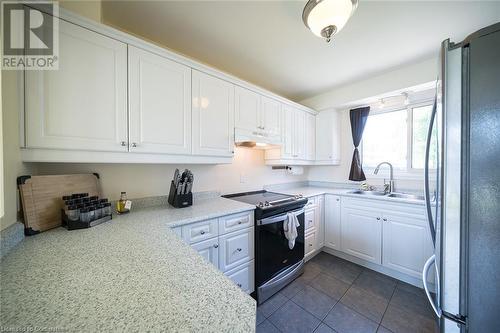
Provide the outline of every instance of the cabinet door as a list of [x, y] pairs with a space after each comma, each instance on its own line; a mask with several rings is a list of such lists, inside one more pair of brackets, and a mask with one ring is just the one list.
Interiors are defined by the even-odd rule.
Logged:
[[305, 137], [306, 145], [306, 159], [309, 160], [315, 160], [315, 154], [316, 148], [315, 150], [316, 134], [316, 128], [315, 115], [307, 113], [306, 115], [305, 113], [306, 121], [306, 133]]
[[341, 221], [341, 246], [343, 251], [347, 253], [373, 263], [381, 264], [381, 238], [382, 228], [380, 215], [372, 211], [365, 211], [360, 209], [346, 208], [342, 208]]
[[254, 228], [253, 227], [227, 234], [219, 237], [220, 241], [220, 265], [219, 269], [224, 272], [234, 268], [254, 258]]
[[46, 148], [79, 150], [124, 152], [128, 150], [127, 120], [127, 48], [126, 44], [64, 21], [59, 20], [59, 70], [25, 70], [25, 90], [26, 142], [28, 148]]
[[[320, 249], [324, 246], [325, 234], [325, 227], [324, 200], [324, 196], [322, 195], [318, 197], [317, 198], [317, 205], [315, 209], [316, 228], [317, 232], [317, 245], [318, 249]], [[340, 210], [339, 213], [340, 215]]]
[[129, 78], [130, 152], [149, 153], [191, 154], [191, 69], [168, 59], [129, 45]]
[[193, 154], [197, 155], [216, 156], [232, 156], [234, 151], [234, 85], [225, 81], [201, 72], [193, 70], [192, 74], [193, 100]]
[[281, 112], [281, 104], [277, 101], [270, 98], [265, 97], [261, 97], [261, 119], [263, 130], [270, 135], [275, 136], [281, 136], [281, 119], [282, 121]]
[[335, 165], [340, 163], [340, 120], [338, 111], [330, 110], [332, 111], [321, 111], [316, 117], [316, 161], [325, 164], [333, 164]]
[[[426, 260], [432, 255], [432, 246], [429, 235], [428, 225], [425, 219], [416, 217], [407, 214], [383, 213], [383, 265], [414, 277], [421, 278], [422, 270]], [[435, 274], [428, 274], [429, 278]]]
[[235, 127], [246, 130], [251, 131], [260, 130], [262, 126], [260, 117], [261, 103], [261, 96], [253, 91], [237, 86], [235, 88]]
[[295, 110], [294, 133], [293, 132], [294, 142], [294, 152], [293, 157], [299, 159], [306, 159], [306, 149], [305, 145], [306, 143], [305, 139], [306, 127], [306, 113], [299, 110]]
[[285, 159], [289, 159], [293, 158], [294, 152], [294, 130], [295, 111], [290, 107], [284, 105], [282, 115], [283, 122], [282, 131], [283, 145], [281, 149], [281, 157]]
[[324, 212], [325, 210], [325, 246], [337, 250], [341, 250], [341, 200], [339, 196], [327, 194], [325, 196]]
[[197, 243], [191, 245], [206, 261], [211, 263], [217, 268], [219, 268], [219, 243], [217, 237], [208, 240]]

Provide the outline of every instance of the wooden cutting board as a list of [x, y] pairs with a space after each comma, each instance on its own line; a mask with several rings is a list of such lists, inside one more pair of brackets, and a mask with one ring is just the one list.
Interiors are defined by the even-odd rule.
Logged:
[[98, 174], [74, 174], [70, 175], [27, 176], [18, 177], [18, 181], [24, 218], [25, 231], [25, 235], [32, 235], [57, 227], [61, 225], [61, 209], [64, 207], [63, 196], [78, 193], [89, 193], [90, 196], [96, 195], [100, 197], [101, 193]]

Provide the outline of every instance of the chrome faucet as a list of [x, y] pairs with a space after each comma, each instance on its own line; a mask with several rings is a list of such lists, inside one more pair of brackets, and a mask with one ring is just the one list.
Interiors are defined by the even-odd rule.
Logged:
[[374, 171], [375, 176], [379, 171], [381, 165], [386, 164], [389, 166], [390, 170], [390, 178], [389, 183], [386, 183], [386, 179], [384, 179], [384, 192], [386, 193], [390, 193], [394, 191], [394, 184], [393, 171], [393, 167], [391, 163], [387, 162], [380, 162], [382, 163], [378, 164]]

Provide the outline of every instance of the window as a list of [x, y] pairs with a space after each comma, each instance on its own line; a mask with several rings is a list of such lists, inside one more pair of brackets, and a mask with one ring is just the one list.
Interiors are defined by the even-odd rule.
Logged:
[[[362, 156], [363, 166], [369, 168], [375, 168], [381, 161], [388, 161], [397, 169], [404, 171], [414, 171], [423, 170], [425, 157], [425, 149], [428, 127], [432, 109], [432, 105], [425, 104], [410, 106], [403, 109], [372, 113], [368, 118], [363, 135], [362, 144]], [[430, 152], [430, 167], [435, 169], [436, 159], [436, 131], [434, 131], [433, 141], [434, 143]]]

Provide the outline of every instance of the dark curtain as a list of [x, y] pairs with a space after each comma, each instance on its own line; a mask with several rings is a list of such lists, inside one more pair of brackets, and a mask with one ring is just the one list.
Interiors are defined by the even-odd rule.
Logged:
[[355, 147], [352, 160], [349, 177], [349, 180], [358, 181], [362, 181], [367, 180], [363, 171], [359, 154], [358, 147], [361, 141], [363, 133], [369, 113], [371, 107], [367, 106], [369, 107], [364, 107], [350, 110], [350, 119], [353, 142]]

